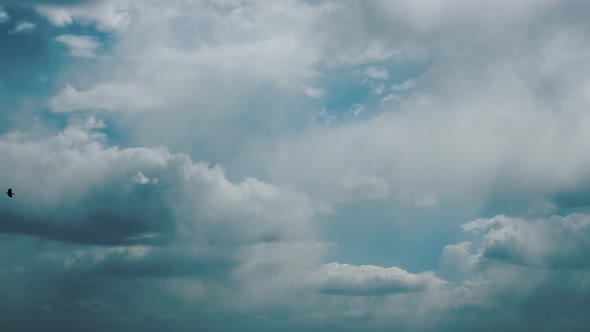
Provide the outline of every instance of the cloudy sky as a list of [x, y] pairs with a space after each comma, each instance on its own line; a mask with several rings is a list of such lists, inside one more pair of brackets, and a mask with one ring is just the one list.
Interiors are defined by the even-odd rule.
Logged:
[[0, 331], [392, 331], [585, 331], [590, 303], [590, 6], [586, 1], [534, 0], [282, 0], [0, 0], [0, 186], [14, 188], [15, 198], [0, 198]]

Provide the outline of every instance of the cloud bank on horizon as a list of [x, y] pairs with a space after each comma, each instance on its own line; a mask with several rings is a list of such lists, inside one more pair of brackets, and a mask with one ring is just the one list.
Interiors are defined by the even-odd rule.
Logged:
[[177, 331], [264, 331], [354, 331], [585, 331], [590, 286], [590, 156], [586, 151], [590, 136], [590, 42], [589, 3], [551, 0], [529, 1], [290, 0], [273, 2], [258, 0], [50, 0], [0, 1], [0, 184], [19, 193], [11, 200], [0, 200], [0, 303], [0, 330]]

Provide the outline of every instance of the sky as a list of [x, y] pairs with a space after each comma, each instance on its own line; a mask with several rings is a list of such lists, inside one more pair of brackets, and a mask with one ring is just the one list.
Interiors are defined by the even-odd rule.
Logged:
[[586, 331], [590, 304], [590, 47], [589, 3], [582, 1], [536, 0], [283, 0], [0, 0], [0, 186], [14, 189], [14, 198], [0, 197], [0, 331], [323, 331]]

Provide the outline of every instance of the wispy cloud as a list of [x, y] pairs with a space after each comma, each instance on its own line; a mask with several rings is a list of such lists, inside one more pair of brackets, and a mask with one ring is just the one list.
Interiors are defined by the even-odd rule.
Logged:
[[379, 80], [385, 80], [389, 78], [389, 74], [387, 70], [371, 66], [372, 67], [367, 68], [366, 71], [366, 75], [371, 78]]
[[390, 88], [394, 91], [403, 91], [415, 88], [417, 85], [417, 81], [414, 79], [410, 79], [400, 83], [395, 84]]
[[93, 36], [79, 35], [66, 34], [58, 36], [53, 40], [60, 43], [66, 45], [69, 49], [69, 55], [76, 57], [89, 58], [93, 58], [97, 57], [96, 51], [101, 47], [101, 43]]
[[21, 21], [19, 21], [15, 27], [10, 31], [11, 34], [26, 33], [31, 32], [36, 29], [36, 24], [25, 20]]
[[322, 89], [318, 88], [310, 87], [308, 87], [304, 89], [305, 96], [306, 95], [311, 98], [316, 99], [321, 97], [325, 95], [326, 91]]
[[56, 96], [50, 99], [49, 104], [51, 110], [58, 113], [64, 113], [80, 111], [100, 111], [123, 112], [138, 112], [152, 109], [160, 104], [158, 100], [153, 97], [143, 85], [134, 83], [115, 83], [98, 85], [86, 90], [78, 91], [72, 84], [67, 83], [63, 90]]

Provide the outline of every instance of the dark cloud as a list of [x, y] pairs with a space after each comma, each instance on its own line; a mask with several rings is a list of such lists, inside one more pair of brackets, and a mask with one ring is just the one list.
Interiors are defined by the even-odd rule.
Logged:
[[463, 330], [477, 329], [487, 331], [501, 330], [506, 331], [553, 331], [557, 330], [584, 331], [587, 322], [585, 312], [590, 299], [590, 289], [587, 285], [590, 279], [587, 271], [582, 272], [566, 271], [551, 271], [535, 268], [496, 268], [485, 273], [487, 284], [481, 284], [478, 291], [485, 295], [487, 303], [457, 310], [448, 322], [450, 327], [454, 326]]
[[[185, 277], [213, 278], [218, 281], [225, 280], [230, 270], [239, 264], [237, 257], [232, 257], [231, 251], [221, 248], [213, 248], [201, 253], [194, 253], [191, 247], [181, 248], [151, 248], [144, 256], [138, 257], [130, 257], [129, 253], [114, 253], [109, 255], [108, 258], [98, 264], [93, 264], [88, 268], [81, 271], [85, 275], [106, 275], [121, 278], [127, 278], [136, 279], [140, 278]], [[218, 252], [211, 252], [214, 250]]]
[[[36, 211], [27, 210], [23, 205], [16, 202], [12, 205], [6, 206], [0, 213], [0, 218], [4, 221], [0, 226], [0, 232], [25, 234], [76, 243], [99, 244], [135, 244], [139, 243], [164, 244], [172, 239], [175, 228], [170, 209], [161, 199], [160, 195], [148, 197], [123, 191], [117, 192], [114, 186], [111, 193], [102, 198], [98, 195], [88, 197], [80, 201], [76, 200], [76, 204], [82, 204], [76, 207], [66, 203], [51, 209]], [[34, 198], [35, 194], [21, 192], [21, 195]], [[137, 200], [142, 198], [146, 199], [139, 204]], [[147, 234], [157, 234], [154, 236], [143, 236]]]
[[[272, 273], [284, 273], [297, 258], [298, 250], [290, 244], [309, 238], [310, 222], [314, 210], [305, 195], [251, 178], [235, 183], [228, 180], [221, 168], [193, 162], [187, 155], [169, 153], [165, 148], [118, 148], [107, 144], [101, 131], [105, 124], [92, 118], [82, 121], [75, 121], [55, 135], [39, 138], [15, 132], [0, 137], [0, 152], [7, 162], [1, 166], [0, 183], [11, 183], [17, 195], [12, 199], [2, 201], [0, 233], [3, 240], [0, 244], [0, 288], [5, 296], [0, 301], [0, 312], [13, 318], [0, 323], [0, 329], [34, 331], [44, 327], [63, 331], [67, 316], [76, 316], [71, 326], [92, 325], [91, 331], [112, 330], [157, 330], [168, 326], [178, 331], [187, 330], [203, 317], [203, 325], [209, 325], [206, 313], [216, 303], [216, 311], [226, 311], [232, 297], [259, 280], [266, 280], [269, 289], [277, 289], [266, 266], [272, 266]], [[24, 311], [39, 318], [34, 324], [24, 320]], [[315, 259], [314, 250], [307, 250], [303, 262]], [[274, 251], [261, 249], [258, 245], [274, 247]]]
[[4, 295], [0, 302], [0, 310], [7, 318], [0, 321], [0, 329], [8, 330], [39, 331], [43, 329], [62, 330], [70, 326], [86, 327], [90, 331], [103, 331], [110, 328], [120, 331], [131, 331], [138, 328], [154, 331], [167, 326], [183, 332], [196, 324], [207, 325], [206, 304], [213, 305], [209, 297], [223, 284], [230, 285], [228, 279], [229, 272], [238, 262], [231, 258], [232, 253], [222, 249], [207, 248], [198, 250], [193, 247], [157, 248], [140, 246], [128, 247], [90, 246], [36, 239], [31, 237], [5, 234], [0, 236], [1, 260], [3, 265], [0, 269], [0, 288]]
[[396, 285], [388, 285], [368, 287], [350, 287], [334, 285], [333, 286], [327, 285], [318, 288], [318, 292], [323, 294], [332, 295], [355, 296], [383, 296], [400, 293], [405, 293], [418, 292], [424, 290], [424, 287], [420, 287], [410, 288], [406, 286]]

